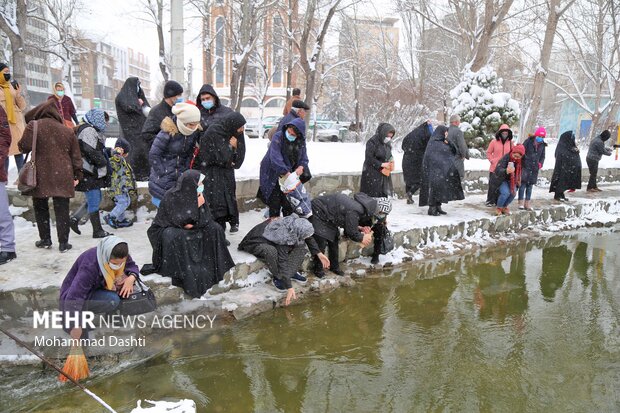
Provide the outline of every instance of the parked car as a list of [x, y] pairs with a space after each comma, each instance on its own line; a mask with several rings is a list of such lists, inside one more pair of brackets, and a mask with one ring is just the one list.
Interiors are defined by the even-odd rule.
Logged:
[[[259, 138], [259, 119], [251, 118], [247, 120], [245, 128], [245, 132], [249, 138]], [[271, 129], [277, 125], [282, 117], [283, 116], [268, 116], [263, 119], [263, 138], [267, 138], [270, 129]]]
[[258, 133], [258, 129], [259, 119], [257, 118], [248, 118], [247, 120], [246, 118], [245, 132], [249, 139], [250, 138], [257, 138], [259, 137]]
[[[120, 123], [119, 123], [116, 111], [106, 110], [110, 118], [105, 132], [105, 136], [109, 138], [119, 138], [121, 135]], [[87, 111], [77, 111], [76, 115], [80, 123], [86, 112]]]
[[[348, 131], [348, 128], [339, 124], [338, 122], [332, 121], [317, 121], [316, 126], [317, 130], [316, 135], [316, 141], [321, 142], [340, 142], [344, 141]], [[311, 122], [310, 127], [309, 139], [313, 134], [313, 125]]]

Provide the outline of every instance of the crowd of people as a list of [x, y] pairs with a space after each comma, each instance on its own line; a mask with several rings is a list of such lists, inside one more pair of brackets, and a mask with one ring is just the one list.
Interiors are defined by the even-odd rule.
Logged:
[[[7, 65], [0, 65], [3, 76], [0, 80], [0, 169], [0, 265], [16, 258], [14, 232], [6, 193], [8, 157], [13, 155], [19, 170], [23, 164], [22, 153], [36, 158], [36, 187], [25, 194], [32, 196], [39, 239], [34, 246], [48, 249], [53, 246], [48, 201], [52, 197], [60, 253], [70, 250], [69, 230], [79, 234], [82, 219], [89, 216], [97, 246], [81, 254], [62, 285], [61, 298], [79, 307], [109, 310], [118, 306], [118, 298], [129, 295], [139, 274], [160, 273], [192, 297], [200, 297], [234, 266], [225, 231], [239, 232], [235, 171], [245, 160], [244, 116], [223, 105], [212, 85], [203, 85], [194, 102], [183, 99], [184, 88], [176, 81], [165, 82], [162, 101], [151, 108], [137, 77], [127, 79], [115, 100], [122, 134], [111, 149], [106, 147], [105, 131], [110, 116], [104, 110], [93, 108], [78, 120], [73, 102], [64, 92], [63, 83], [56, 83], [49, 99], [22, 115], [26, 103], [10, 80]], [[394, 158], [392, 144], [397, 132], [391, 124], [381, 123], [366, 144], [359, 192], [351, 196], [340, 193], [327, 194], [310, 199], [304, 185], [312, 179], [307, 148], [305, 115], [310, 109], [296, 89], [260, 163], [260, 183], [257, 196], [266, 206], [265, 220], [249, 230], [238, 247], [266, 262], [276, 288], [287, 292], [285, 304], [296, 298], [293, 282], [306, 283], [301, 266], [307, 251], [312, 257], [311, 272], [322, 279], [328, 271], [342, 276], [338, 246], [341, 234], [365, 248], [373, 244], [371, 262], [378, 263], [380, 254], [389, 250], [388, 216], [392, 210]], [[464, 199], [465, 160], [470, 158], [458, 115], [452, 115], [447, 126], [424, 121], [403, 138], [403, 168], [408, 204], [413, 204], [417, 192], [420, 206], [428, 206], [428, 216], [447, 215], [443, 207], [451, 201]], [[532, 210], [531, 194], [545, 159], [546, 131], [541, 126], [521, 144], [513, 143], [513, 132], [508, 125], [501, 125], [486, 152], [489, 163], [489, 184], [486, 205], [494, 207], [498, 215], [509, 215], [511, 202], [518, 196], [519, 209]], [[100, 207], [105, 187], [115, 206], [103, 219], [112, 230], [133, 225], [124, 213], [136, 199], [137, 181], [146, 181], [156, 215], [146, 234], [153, 250], [152, 261], [139, 270], [130, 257], [127, 243], [102, 228]], [[556, 162], [550, 189], [558, 203], [567, 201], [565, 193], [581, 188], [581, 162], [573, 131], [562, 133], [555, 154]], [[605, 142], [612, 136], [607, 129], [593, 140], [586, 160], [590, 171], [589, 192], [597, 192], [596, 176], [601, 156], [612, 154]], [[77, 191], [84, 193], [85, 202], [72, 214], [68, 203]]]

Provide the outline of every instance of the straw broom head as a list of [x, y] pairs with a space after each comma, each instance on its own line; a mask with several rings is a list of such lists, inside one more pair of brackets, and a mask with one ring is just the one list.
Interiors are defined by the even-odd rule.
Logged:
[[[89, 375], [89, 370], [86, 357], [85, 356], [82, 347], [78, 346], [72, 348], [68, 357], [63, 367], [62, 371], [71, 377], [75, 380], [79, 380], [87, 378]], [[58, 378], [60, 382], [65, 382], [69, 380], [64, 375], [60, 374]]]

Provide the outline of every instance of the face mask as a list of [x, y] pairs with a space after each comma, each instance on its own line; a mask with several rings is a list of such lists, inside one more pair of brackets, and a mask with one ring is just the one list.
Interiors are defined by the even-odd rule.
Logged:
[[201, 185], [197, 187], [197, 193], [203, 193], [204, 191], [204, 185]]
[[210, 100], [206, 100], [208, 101], [202, 101], [201, 104], [206, 110], [209, 110], [213, 108], [214, 106], [214, 102]]
[[544, 141], [544, 138], [540, 137], [536, 137], [536, 142], [541, 143], [545, 142]]
[[9, 73], [4, 73], [4, 77], [5, 81], [7, 81], [8, 82], [11, 78], [11, 74]]
[[120, 270], [124, 265], [124, 263], [120, 264], [115, 264], [111, 262], [108, 263], [110, 264], [108, 264], [111, 269], [115, 271]]
[[62, 97], [63, 97], [65, 92], [61, 90], [62, 91], [57, 91], [56, 94], [57, 92], [57, 96]]
[[287, 131], [285, 131], [285, 136], [287, 140], [291, 142], [295, 141], [296, 137], [297, 136], [292, 135]]
[[391, 138], [389, 137], [385, 137], [384, 139], [384, 143], [389, 144], [387, 143], [391, 143]]
[[507, 139], [508, 137], [508, 133], [506, 132], [502, 132], [501, 136], [503, 140], [504, 139]]
[[176, 99], [175, 104], [178, 103], [183, 103], [184, 101], [185, 100], [181, 97], [180, 97]]

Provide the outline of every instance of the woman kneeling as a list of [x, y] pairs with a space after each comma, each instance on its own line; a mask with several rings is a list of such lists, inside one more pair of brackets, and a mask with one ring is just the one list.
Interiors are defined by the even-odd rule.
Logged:
[[501, 182], [499, 189], [499, 195], [497, 203], [497, 215], [510, 215], [508, 206], [513, 201], [518, 190], [521, 185], [522, 171], [522, 159], [525, 153], [525, 147], [521, 144], [513, 146], [510, 153], [503, 156], [497, 164], [495, 174], [498, 182]]

